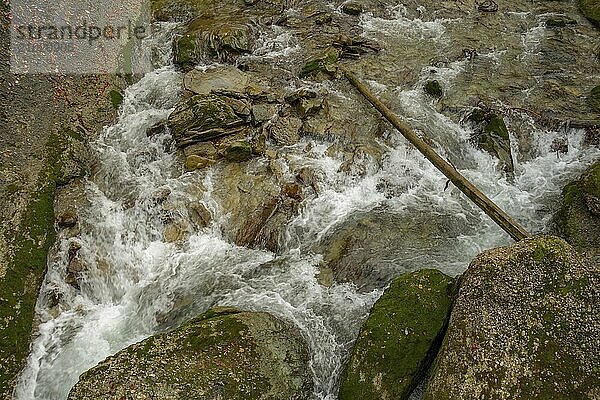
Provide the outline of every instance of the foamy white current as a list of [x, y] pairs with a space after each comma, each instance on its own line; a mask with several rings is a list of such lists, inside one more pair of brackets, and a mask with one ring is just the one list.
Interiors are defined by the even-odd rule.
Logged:
[[[130, 344], [177, 325], [214, 305], [231, 305], [246, 309], [267, 311], [297, 324], [310, 346], [315, 386], [314, 399], [336, 399], [336, 384], [346, 353], [371, 305], [381, 294], [380, 290], [360, 294], [352, 284], [336, 284], [329, 288], [320, 285], [315, 277], [321, 256], [305, 250], [354, 212], [384, 207], [400, 215], [421, 210], [434, 214], [459, 216], [464, 223], [459, 237], [447, 238], [447, 246], [429, 254], [410, 255], [411, 259], [397, 261], [407, 264], [434, 266], [451, 275], [461, 274], [475, 255], [484, 249], [510, 243], [510, 238], [451, 186], [445, 191], [446, 179], [398, 134], [389, 130], [387, 153], [381, 166], [364, 159], [364, 175], [338, 172], [341, 161], [325, 155], [330, 143], [313, 141], [313, 151], [290, 157], [288, 162], [316, 167], [319, 171], [321, 191], [317, 198], [306, 201], [299, 216], [289, 225], [282, 254], [237, 247], [222, 237], [220, 228], [225, 212], [211, 195], [214, 177], [210, 170], [203, 177], [204, 203], [214, 216], [212, 224], [180, 245], [165, 242], [156, 193], [168, 187], [170, 200], [184, 199], [197, 176], [176, 174], [174, 150], [167, 135], [147, 137], [145, 130], [168, 115], [178, 100], [182, 76], [169, 65], [153, 71], [127, 89], [117, 124], [106, 129], [94, 145], [99, 154], [99, 173], [85, 185], [91, 206], [82, 219], [81, 237], [59, 241], [59, 257], [50, 260], [37, 308], [41, 324], [14, 398], [20, 400], [64, 400], [81, 373]], [[507, 180], [492, 157], [467, 143], [471, 132], [437, 112], [418, 88], [408, 89], [388, 88], [373, 82], [374, 91], [392, 91], [401, 101], [397, 111], [418, 127], [425, 128], [447, 156], [461, 161], [457, 167], [499, 205], [532, 232], [540, 232], [546, 227], [563, 185], [600, 155], [598, 150], [582, 147], [582, 131], [537, 132], [534, 141], [537, 156], [524, 163], [516, 162], [514, 181]], [[89, 266], [79, 291], [64, 282], [69, 241], [76, 239]], [[253, 56], [284, 57], [297, 48], [288, 32], [274, 30], [261, 36], [260, 53]], [[387, 25], [400, 25], [440, 38], [444, 32], [441, 22], [424, 23], [403, 18], [399, 10], [397, 21], [367, 20], [370, 28], [390, 32]], [[567, 137], [570, 150], [559, 156], [549, 149], [553, 137]], [[459, 63], [440, 70], [439, 78], [449, 84], [462, 68]], [[153, 43], [160, 49], [168, 49], [169, 25]], [[376, 186], [383, 181], [394, 188], [394, 196], [385, 196]], [[48, 297], [59, 297], [59, 305], [48, 309]], [[171, 213], [185, 215], [185, 207], [171, 209]], [[532, 40], [526, 38], [524, 46], [529, 47]], [[158, 52], [168, 60], [168, 51]]]

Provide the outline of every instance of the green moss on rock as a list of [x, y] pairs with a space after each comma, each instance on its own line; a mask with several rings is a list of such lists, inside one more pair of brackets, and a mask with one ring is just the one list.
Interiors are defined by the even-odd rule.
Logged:
[[340, 400], [385, 399], [407, 399], [424, 374], [440, 343], [451, 307], [451, 296], [454, 280], [438, 271], [426, 269], [402, 275], [394, 281], [374, 305], [368, 318], [362, 326], [342, 380], [339, 394]]
[[593, 23], [598, 26], [600, 26], [600, 3], [596, 0], [579, 0], [578, 3], [580, 9], [584, 16], [590, 20]]
[[579, 179], [566, 185], [563, 191], [563, 198], [560, 210], [556, 214], [554, 220], [557, 234], [562, 237], [582, 253], [592, 259], [600, 259], [600, 162], [596, 162], [585, 171]]
[[70, 144], [76, 134], [68, 129], [49, 136], [46, 145], [45, 163], [39, 175], [37, 189], [31, 196], [13, 241], [15, 251], [8, 264], [6, 274], [0, 282], [0, 361], [0, 393], [10, 393], [19, 371], [23, 368], [29, 349], [35, 306], [39, 290], [46, 268], [46, 255], [55, 238], [53, 201], [56, 185], [65, 179], [63, 173], [65, 163], [71, 158]]
[[237, 162], [241, 162], [249, 160], [252, 156], [252, 144], [245, 140], [240, 140], [242, 141], [237, 141], [230, 144], [224, 149], [223, 154], [227, 160]]
[[335, 71], [335, 65], [339, 59], [341, 55], [341, 51], [333, 47], [329, 47], [326, 51], [319, 55], [309, 60], [303, 67], [300, 72], [300, 77], [303, 78], [308, 76], [314, 73], [321, 72], [331, 73]]
[[583, 262], [575, 250], [560, 238], [542, 236], [524, 240], [512, 246], [489, 250], [477, 256], [460, 279], [458, 293], [452, 312], [447, 332], [432, 371], [425, 394], [424, 400], [517, 399], [593, 399], [600, 391], [600, 386], [595, 369], [600, 363], [600, 345], [596, 339], [600, 334], [600, 316], [594, 309], [600, 294], [600, 267]]
[[593, 108], [595, 111], [600, 112], [600, 86], [595, 86], [590, 92], [590, 93], [587, 98], [587, 101], [591, 108]]
[[199, 56], [197, 46], [197, 42], [196, 33], [191, 32], [186, 34], [174, 41], [173, 56], [173, 61], [175, 65], [186, 71], [192, 70], [199, 61]]
[[307, 347], [297, 329], [266, 313], [243, 312], [233, 308], [216, 308], [210, 310], [179, 328], [167, 333], [160, 334], [128, 347], [82, 375], [79, 382], [70, 392], [69, 399], [92, 399], [96, 400], [122, 398], [194, 399], [214, 399], [219, 398], [236, 400], [269, 399], [309, 399], [312, 389], [312, 380], [308, 364], [309, 356]]

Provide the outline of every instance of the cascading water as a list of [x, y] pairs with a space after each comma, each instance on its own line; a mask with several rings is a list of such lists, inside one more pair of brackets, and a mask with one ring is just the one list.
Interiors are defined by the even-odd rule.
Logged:
[[[362, 174], [339, 172], [341, 161], [327, 155], [327, 140], [304, 139], [296, 148], [312, 147], [310, 153], [289, 149], [288, 163], [311, 166], [319, 171], [321, 191], [317, 197], [306, 200], [299, 215], [288, 226], [280, 254], [238, 247], [228, 242], [220, 232], [227, 212], [212, 195], [215, 176], [210, 168], [202, 178], [203, 202], [214, 218], [211, 225], [190, 236], [183, 245], [165, 242], [157, 194], [168, 189], [169, 197], [176, 206], [197, 185], [198, 173], [179, 175], [168, 134], [146, 137], [146, 129], [168, 116], [178, 100], [182, 76], [170, 65], [153, 71], [127, 89], [117, 124], [106, 129], [94, 144], [99, 156], [99, 170], [85, 186], [90, 206], [81, 218], [82, 230], [80, 237], [59, 241], [57, 257], [50, 260], [37, 309], [41, 322], [26, 368], [21, 377], [15, 399], [64, 400], [81, 373], [130, 344], [175, 326], [214, 305], [230, 305], [245, 309], [266, 311], [297, 324], [310, 346], [315, 386], [314, 399], [335, 399], [337, 381], [348, 350], [371, 305], [382, 294], [380, 289], [361, 293], [351, 284], [320, 285], [316, 277], [321, 256], [310, 252], [311, 246], [355, 212], [382, 209], [400, 215], [418, 212], [458, 218], [460, 234], [447, 238], [428, 254], [400, 253], [396, 260], [388, 260], [391, 276], [399, 271], [431, 265], [451, 275], [462, 273], [474, 255], [487, 248], [510, 243], [508, 237], [453, 187], [444, 190], [447, 180], [396, 132], [385, 131], [386, 153], [380, 166], [367, 158], [354, 164], [362, 169]], [[533, 233], [545, 229], [563, 184], [600, 154], [599, 150], [582, 146], [583, 132], [575, 130], [552, 132], [538, 130], [533, 141], [536, 156], [527, 162], [516, 161], [514, 179], [509, 180], [496, 168], [496, 160], [468, 144], [469, 131], [437, 112], [420, 90], [394, 88], [371, 82], [374, 91], [394, 94], [399, 101], [394, 107], [414, 125], [425, 130], [459, 170]], [[298, 46], [287, 32], [275, 30], [263, 34], [259, 52], [252, 57], [285, 57]], [[88, 267], [78, 290], [64, 282], [69, 246], [73, 239], [79, 243]], [[387, 24], [398, 24], [442, 38], [442, 22], [425, 23], [400, 16]], [[438, 78], [449, 84], [461, 73], [461, 62], [439, 69]], [[567, 137], [570, 150], [559, 157], [549, 148], [553, 137]], [[165, 25], [153, 44], [166, 49], [173, 25]], [[366, 18], [362, 23], [390, 35], [383, 21]], [[169, 212], [185, 216], [186, 208], [174, 206]], [[49, 308], [49, 297], [59, 297], [58, 305]], [[394, 190], [381, 191], [381, 183]]]

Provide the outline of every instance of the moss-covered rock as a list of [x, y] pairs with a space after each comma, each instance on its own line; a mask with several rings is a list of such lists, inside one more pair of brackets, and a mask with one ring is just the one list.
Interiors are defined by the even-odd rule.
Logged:
[[595, 111], [600, 112], [600, 86], [595, 86], [590, 92], [590, 93], [587, 98], [587, 101], [591, 108], [593, 108]]
[[231, 308], [216, 308], [210, 310], [174, 331], [157, 335], [128, 347], [82, 375], [79, 381], [69, 394], [69, 400], [82, 399], [154, 398], [161, 399], [237, 399], [241, 400], [262, 399], [309, 399], [312, 389], [312, 377], [308, 366], [309, 356], [306, 344], [297, 329], [267, 313], [255, 312], [244, 312]]
[[580, 9], [585, 17], [589, 19], [593, 23], [598, 26], [600, 26], [600, 3], [596, 0], [579, 0], [578, 4]]
[[308, 76], [314, 73], [321, 72], [331, 73], [335, 72], [335, 65], [339, 59], [341, 55], [341, 51], [335, 47], [331, 47], [319, 55], [310, 59], [302, 68], [300, 72], [300, 77], [303, 78]]
[[227, 160], [236, 162], [240, 162], [249, 160], [252, 156], [252, 145], [246, 140], [239, 140], [241, 141], [236, 141], [226, 146], [223, 150], [223, 155]]
[[184, 147], [194, 143], [205, 141], [224, 136], [240, 131], [245, 123], [234, 111], [232, 107], [228, 104], [228, 100], [225, 96], [211, 95], [195, 95], [177, 106], [175, 110], [168, 117], [167, 124], [176, 142], [179, 147]]
[[368, 318], [361, 329], [340, 385], [340, 400], [387, 399], [407, 399], [427, 369], [441, 342], [451, 306], [451, 294], [454, 280], [436, 270], [421, 270], [400, 276], [395, 280], [374, 305]]
[[591, 259], [598, 261], [600, 257], [600, 162], [596, 162], [583, 173], [579, 179], [568, 184], [563, 190], [562, 206], [555, 216], [554, 221], [557, 234], [565, 239], [579, 251]]
[[469, 116], [468, 120], [475, 124], [475, 132], [471, 140], [476, 146], [498, 158], [501, 168], [506, 172], [510, 173], [514, 172], [514, 167], [509, 132], [502, 116], [493, 111], [476, 108]]
[[596, 311], [600, 293], [600, 269], [598, 265], [583, 263], [576, 251], [563, 240], [555, 237], [545, 236], [526, 239], [512, 246], [489, 250], [476, 257], [462, 277], [446, 335], [432, 371], [425, 395], [424, 400], [483, 399], [593, 399], [600, 395], [600, 381], [598, 377], [600, 361], [600, 314]]
[[435, 98], [439, 98], [443, 96], [443, 90], [441, 84], [436, 80], [430, 80], [424, 85], [424, 89], [425, 93]]

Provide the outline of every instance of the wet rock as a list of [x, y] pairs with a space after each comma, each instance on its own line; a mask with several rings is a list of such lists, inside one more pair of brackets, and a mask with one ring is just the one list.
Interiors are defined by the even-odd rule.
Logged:
[[320, 13], [315, 19], [315, 23], [319, 25], [323, 25], [328, 24], [332, 22], [333, 18], [331, 13]]
[[561, 207], [554, 219], [557, 234], [566, 240], [589, 259], [600, 262], [600, 162], [596, 162], [583, 173], [579, 179], [568, 184], [563, 190], [563, 198]]
[[128, 347], [82, 375], [68, 396], [69, 400], [131, 398], [189, 399], [216, 398], [245, 400], [264, 398], [285, 400], [292, 399], [309, 399], [312, 391], [312, 378], [309, 366], [309, 354], [307, 346], [297, 328], [269, 314], [260, 312], [246, 312], [231, 308], [214, 308], [171, 332], [160, 334]]
[[368, 318], [362, 326], [341, 381], [339, 396], [340, 400], [385, 399], [407, 399], [427, 370], [441, 343], [451, 307], [454, 279], [447, 276], [436, 270], [427, 269], [401, 275], [395, 279], [372, 308]]
[[340, 57], [342, 52], [338, 49], [334, 47], [330, 47], [325, 51], [321, 54], [317, 56], [310, 59], [302, 68], [300, 72], [300, 77], [303, 78], [318, 72], [333, 73], [336, 71], [336, 64]]
[[462, 399], [588, 399], [597, 397], [600, 387], [597, 377], [597, 367], [600, 363], [600, 343], [596, 339], [600, 334], [600, 316], [595, 309], [600, 293], [600, 271], [597, 266], [583, 263], [574, 249], [561, 239], [554, 237], [537, 237], [524, 240], [512, 246], [499, 248], [483, 252], [474, 259], [460, 280], [458, 293], [451, 315], [447, 332], [431, 373], [424, 399]]
[[209, 57], [219, 61], [231, 62], [241, 55], [250, 52], [252, 48], [253, 34], [251, 28], [245, 24], [240, 24], [223, 21], [216, 22], [212, 19], [200, 18], [193, 22], [186, 33], [175, 41], [173, 50], [174, 60], [174, 64], [185, 70], [190, 70], [201, 61], [203, 57]]
[[198, 228], [200, 229], [204, 228], [208, 226], [212, 220], [212, 216], [210, 212], [203, 203], [198, 201], [189, 204], [187, 208], [188, 210], [188, 214], [192, 223]]
[[205, 169], [214, 163], [214, 160], [197, 155], [190, 155], [186, 157], [185, 164], [185, 170], [189, 172], [192, 171]]
[[441, 84], [436, 80], [431, 80], [426, 82], [424, 89], [425, 93], [435, 98], [439, 98], [443, 96], [443, 90]]
[[[448, 259], [448, 249], [453, 247], [451, 239], [461, 234], [461, 227], [464, 223], [458, 217], [429, 214], [423, 211], [415, 211], [400, 215], [381, 209], [376, 209], [369, 212], [357, 212], [350, 216], [341, 224], [331, 229], [312, 249], [315, 253], [324, 255], [321, 270], [322, 284], [337, 283], [354, 283], [360, 291], [370, 291], [377, 288], [383, 288], [396, 276], [405, 272], [413, 271], [416, 265], [430, 264]], [[388, 260], [395, 260], [391, 264]]]
[[347, 14], [357, 16], [355, 15], [360, 15], [364, 10], [363, 4], [357, 1], [351, 0], [347, 1], [342, 4], [342, 11]]
[[548, 28], [562, 28], [570, 26], [578, 25], [577, 21], [571, 18], [564, 16], [556, 16], [554, 17], [548, 18], [545, 22], [545, 26]]
[[222, 154], [227, 160], [235, 162], [241, 162], [249, 160], [252, 156], [252, 145], [248, 141], [244, 140], [239, 140], [241, 141], [236, 141], [226, 146], [223, 150]]
[[600, 86], [595, 86], [590, 92], [590, 93], [587, 98], [587, 101], [591, 108], [600, 113]]
[[67, 209], [57, 216], [56, 221], [59, 228], [71, 228], [75, 227], [78, 221], [78, 217], [76, 211], [71, 209]]
[[600, 26], [600, 5], [597, 1], [593, 0], [578, 0], [578, 4], [580, 9], [584, 16], [590, 20], [594, 24], [597, 26]]
[[80, 231], [79, 222], [80, 213], [90, 205], [85, 193], [85, 186], [83, 180], [78, 179], [70, 182], [66, 185], [58, 187], [55, 194], [54, 203], [55, 222], [62, 235], [66, 237], [73, 237], [79, 235]]
[[173, 112], [169, 115], [167, 123], [176, 142], [177, 146], [184, 147], [195, 143], [209, 140], [233, 134], [241, 131], [245, 125], [245, 121], [236, 114], [231, 106], [229, 105], [225, 96], [213, 95], [195, 95], [178, 105]]
[[165, 242], [170, 243], [174, 243], [179, 242], [185, 239], [189, 234], [189, 227], [186, 222], [181, 221], [177, 221], [179, 222], [172, 223], [166, 226], [163, 235]]
[[213, 92], [226, 91], [243, 93], [248, 85], [248, 76], [234, 66], [226, 65], [204, 70], [199, 70], [195, 69], [187, 73], [184, 77], [184, 88], [195, 94], [207, 95]]
[[194, 155], [196, 156], [200, 156], [205, 158], [214, 159], [218, 154], [217, 148], [215, 146], [212, 142], [199, 142], [185, 147], [183, 150], [186, 157]]
[[280, 106], [277, 104], [261, 103], [253, 106], [251, 111], [252, 115], [252, 120], [253, 124], [258, 125], [270, 120], [272, 118], [278, 113]]
[[296, 117], [291, 116], [287, 116], [276, 119], [278, 120], [270, 127], [270, 136], [276, 143], [282, 146], [286, 146], [296, 144], [300, 138], [300, 130], [302, 126], [302, 120]]
[[493, 111], [476, 108], [470, 115], [468, 119], [475, 124], [475, 131], [474, 135], [471, 139], [476, 146], [498, 158], [503, 171], [510, 173], [514, 173], [514, 166], [509, 134], [508, 129], [502, 117]]
[[166, 128], [166, 121], [161, 121], [153, 125], [146, 130], [146, 134], [149, 138], [150, 137], [164, 133], [164, 132]]

